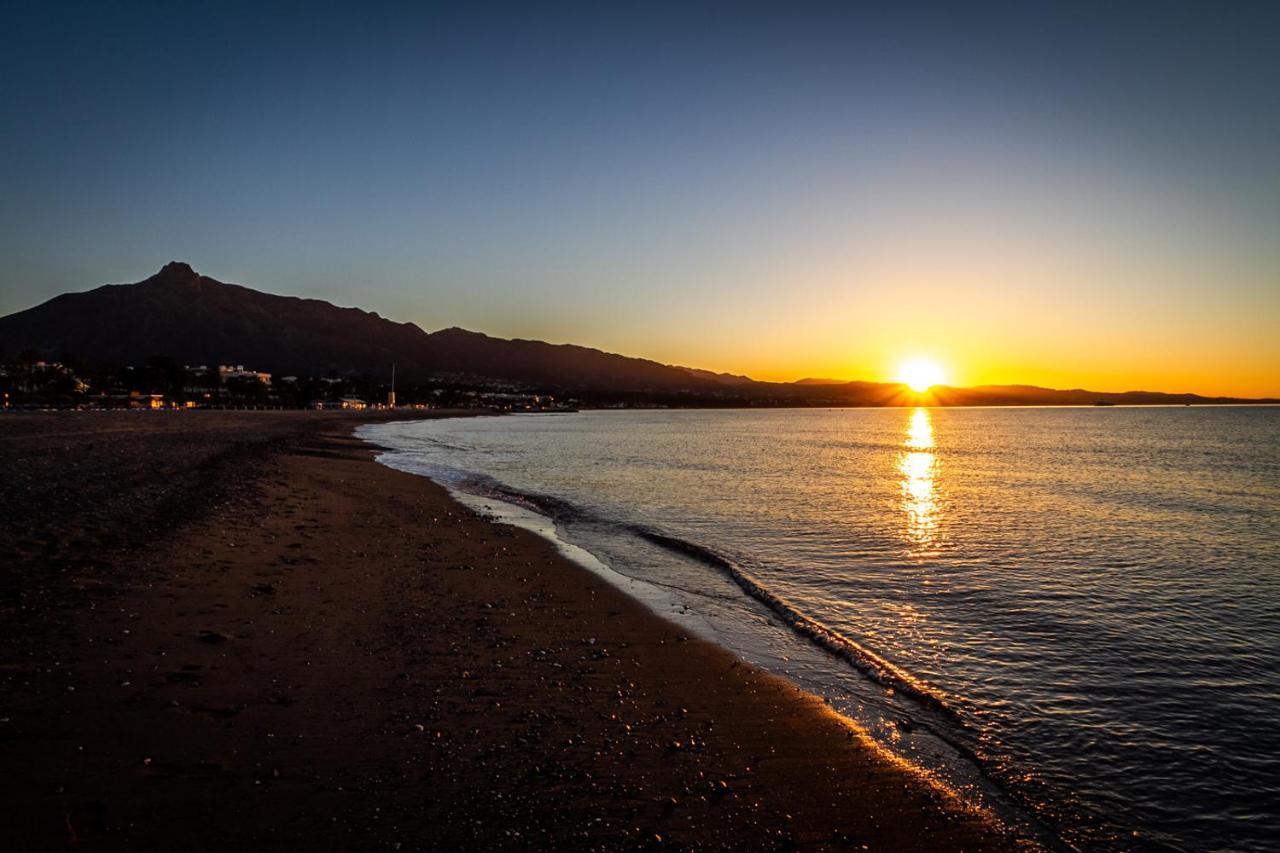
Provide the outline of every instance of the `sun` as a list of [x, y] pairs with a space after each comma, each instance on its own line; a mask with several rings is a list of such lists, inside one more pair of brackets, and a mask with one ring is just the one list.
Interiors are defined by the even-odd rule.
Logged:
[[944, 372], [937, 362], [922, 358], [914, 358], [903, 363], [900, 367], [898, 374], [898, 381], [906, 385], [912, 390], [918, 393], [923, 393], [932, 387], [943, 383], [945, 379]]

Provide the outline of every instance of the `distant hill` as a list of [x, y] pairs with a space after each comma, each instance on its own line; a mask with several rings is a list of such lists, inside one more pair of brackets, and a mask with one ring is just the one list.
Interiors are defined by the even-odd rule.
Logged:
[[387, 376], [394, 361], [399, 375], [408, 382], [430, 378], [485, 379], [569, 389], [644, 392], [703, 391], [714, 387], [715, 381], [688, 370], [572, 345], [553, 345], [538, 341], [505, 340], [453, 327], [429, 334], [412, 323], [398, 323], [356, 308], [341, 308], [321, 300], [273, 295], [199, 275], [186, 263], [171, 262], [150, 278], [135, 284], [102, 286], [86, 292], [64, 294], [35, 307], [0, 319], [0, 348], [10, 356], [28, 348], [51, 354], [68, 353], [103, 364], [140, 364], [153, 355], [167, 355], [187, 364], [237, 363], [283, 375], [325, 374], [330, 371]]
[[726, 373], [715, 373], [711, 371], [693, 368], [682, 368], [692, 375], [704, 379], [723, 385], [753, 385], [759, 383], [744, 375], [738, 375]]
[[1194, 394], [1141, 391], [1115, 392], [1097, 392], [1081, 389], [1061, 390], [1022, 385], [1006, 386], [977, 386], [969, 388], [940, 387], [932, 390], [938, 404], [972, 406], [1026, 405], [1169, 405], [1224, 404], [1248, 402], [1276, 403], [1275, 399], [1253, 400], [1225, 397], [1206, 397]]
[[818, 385], [822, 386], [839, 385], [847, 384], [849, 380], [813, 377], [807, 377], [795, 381], [791, 384], [800, 385]]
[[[1249, 399], [1147, 391], [1099, 392], [1081, 389], [1061, 390], [1024, 385], [986, 386], [965, 387], [937, 386], [929, 390], [926, 404], [946, 406], [1131, 405], [1187, 405], [1255, 403], [1278, 403], [1277, 399]], [[807, 398], [822, 397], [833, 400], [843, 400], [854, 405], [908, 405], [922, 398], [902, 384], [854, 381], [833, 385], [811, 383], [799, 386]]]
[[[10, 358], [30, 349], [54, 358], [70, 355], [96, 363], [119, 366], [144, 363], [150, 356], [165, 355], [190, 365], [240, 364], [281, 375], [302, 375], [364, 373], [386, 379], [393, 361], [403, 382], [508, 383], [530, 388], [603, 395], [649, 396], [656, 400], [723, 405], [881, 406], [911, 404], [920, 400], [900, 384], [813, 379], [790, 383], [755, 382], [748, 377], [663, 364], [574, 345], [556, 345], [534, 340], [506, 340], [454, 327], [428, 333], [412, 323], [398, 323], [356, 308], [341, 308], [321, 300], [274, 295], [200, 275], [185, 263], [171, 262], [145, 281], [60, 295], [36, 307], [0, 318], [0, 353]], [[1254, 402], [1236, 399], [1137, 391], [1120, 394], [1017, 386], [933, 389], [933, 402], [945, 405], [1055, 405]]]

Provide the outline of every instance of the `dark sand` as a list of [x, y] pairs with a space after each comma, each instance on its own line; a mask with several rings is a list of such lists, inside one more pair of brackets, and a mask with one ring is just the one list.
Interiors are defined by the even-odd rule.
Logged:
[[879, 751], [815, 698], [681, 631], [565, 558], [534, 534], [492, 524], [458, 505], [435, 483], [376, 465], [368, 448], [349, 435], [356, 418], [339, 414], [198, 412], [0, 415], [0, 532], [4, 546], [0, 588], [0, 848], [224, 849], [697, 848], [1007, 849], [1018, 845], [993, 820], [970, 811]]

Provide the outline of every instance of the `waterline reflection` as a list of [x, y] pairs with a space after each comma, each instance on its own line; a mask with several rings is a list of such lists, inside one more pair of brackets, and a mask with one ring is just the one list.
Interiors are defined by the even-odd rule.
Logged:
[[907, 540], [914, 546], [927, 548], [935, 544], [939, 525], [939, 509], [936, 493], [937, 458], [933, 451], [934, 439], [931, 419], [928, 408], [914, 408], [908, 420], [902, 450], [899, 454], [897, 466], [901, 479], [901, 505], [904, 515], [904, 533]]

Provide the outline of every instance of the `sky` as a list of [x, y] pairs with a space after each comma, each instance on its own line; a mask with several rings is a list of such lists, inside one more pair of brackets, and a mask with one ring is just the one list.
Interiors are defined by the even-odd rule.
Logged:
[[456, 325], [496, 335], [566, 342], [762, 379], [892, 379], [905, 359], [934, 359], [950, 384], [1023, 383], [1050, 386], [1280, 395], [1280, 3], [1034, 3], [646, 4], [100, 3], [4, 3], [0, 20], [0, 316], [98, 283], [139, 281], [176, 258], [219, 280], [362, 307], [430, 330]]

